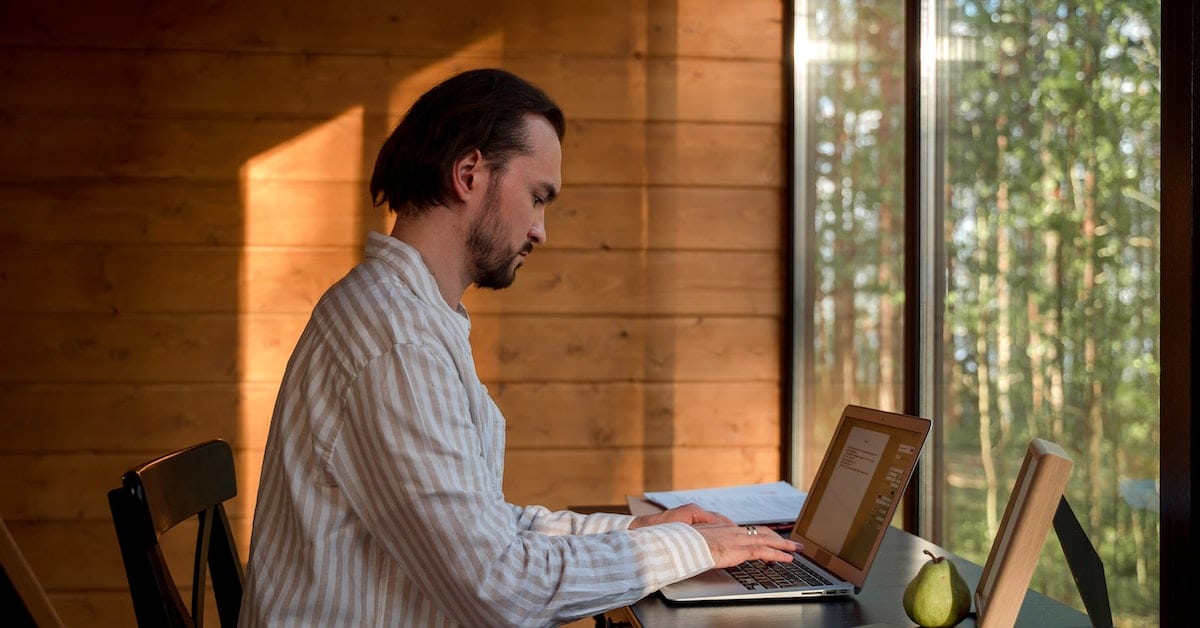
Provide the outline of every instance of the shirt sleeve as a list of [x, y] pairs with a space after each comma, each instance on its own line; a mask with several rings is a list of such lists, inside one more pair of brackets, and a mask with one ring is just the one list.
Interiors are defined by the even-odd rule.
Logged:
[[471, 415], [467, 393], [448, 356], [424, 346], [401, 344], [367, 364], [346, 394], [343, 421], [333, 447], [328, 469], [372, 538], [405, 573], [414, 575], [413, 581], [446, 616], [463, 625], [548, 625], [565, 623], [633, 602], [664, 585], [712, 568], [713, 559], [701, 534], [686, 524], [671, 524], [628, 530], [628, 518], [555, 513], [539, 507], [519, 508], [505, 501], [496, 471], [487, 463], [480, 436]]
[[627, 529], [634, 519], [631, 515], [612, 513], [596, 513], [585, 515], [569, 511], [551, 511], [541, 506], [527, 506], [523, 508], [514, 506], [518, 511], [517, 516], [523, 528], [539, 533], [557, 535], [570, 534], [574, 535], [593, 534]]

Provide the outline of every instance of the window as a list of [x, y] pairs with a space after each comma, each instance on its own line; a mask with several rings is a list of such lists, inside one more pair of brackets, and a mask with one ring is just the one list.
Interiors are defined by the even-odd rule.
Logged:
[[873, 7], [860, 3], [817, 0], [799, 3], [795, 28], [796, 84], [794, 201], [795, 357], [793, 392], [798, 417], [791, 450], [799, 485], [805, 487], [817, 468], [844, 404], [856, 403], [891, 411], [901, 411], [903, 378], [904, 220], [904, 62], [903, 3], [883, 2]]
[[[903, 3], [799, 0], [795, 4], [795, 320], [793, 481], [805, 486], [842, 404], [853, 402], [901, 411], [910, 373], [919, 373], [919, 412], [935, 420], [935, 433], [927, 449], [922, 532], [954, 552], [984, 562], [1027, 444], [1034, 436], [1060, 443], [1076, 460], [1067, 496], [1105, 563], [1116, 623], [1158, 623], [1160, 121], [1160, 4], [1155, 0], [1096, 3], [923, 0], [920, 25], [920, 81], [919, 156], [905, 167], [905, 16]], [[1031, 586], [1076, 607], [1081, 605], [1056, 540], [1049, 542]], [[915, 348], [902, 342], [906, 299], [905, 251], [914, 251], [923, 315], [910, 318], [924, 340]], [[904, 211], [905, 172], [919, 181], [920, 203]], [[917, 221], [923, 244], [905, 243], [905, 220]]]

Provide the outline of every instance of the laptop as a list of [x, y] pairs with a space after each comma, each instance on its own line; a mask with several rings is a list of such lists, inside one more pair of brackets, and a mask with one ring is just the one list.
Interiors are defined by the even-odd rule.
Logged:
[[916, 464], [931, 426], [930, 420], [853, 405], [846, 406], [789, 538], [804, 545], [792, 563], [747, 562], [732, 568], [714, 569], [660, 589], [666, 600], [679, 603], [717, 601], [785, 599], [848, 595], [860, 591]]

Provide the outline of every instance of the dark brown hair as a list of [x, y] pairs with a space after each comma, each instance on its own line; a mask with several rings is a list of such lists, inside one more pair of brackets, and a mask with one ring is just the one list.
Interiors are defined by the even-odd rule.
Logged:
[[495, 170], [502, 174], [511, 157], [529, 153], [530, 149], [525, 132], [524, 117], [529, 114], [544, 116], [555, 129], [560, 142], [565, 133], [564, 117], [560, 109], [541, 89], [506, 71], [497, 69], [481, 69], [464, 72], [444, 81], [421, 96], [411, 107], [380, 149], [369, 185], [375, 206], [386, 204], [394, 212], [418, 215], [431, 207], [447, 203], [450, 195], [454, 161], [478, 149]]

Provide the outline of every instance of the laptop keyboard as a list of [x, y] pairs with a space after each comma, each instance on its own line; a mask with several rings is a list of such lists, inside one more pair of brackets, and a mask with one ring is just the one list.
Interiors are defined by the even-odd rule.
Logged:
[[827, 585], [832, 584], [828, 579], [799, 560], [788, 563], [753, 560], [726, 569], [727, 572], [748, 590], [789, 588], [794, 587]]

